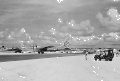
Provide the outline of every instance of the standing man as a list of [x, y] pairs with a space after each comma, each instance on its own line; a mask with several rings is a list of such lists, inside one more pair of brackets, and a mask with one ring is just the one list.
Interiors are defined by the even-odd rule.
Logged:
[[85, 58], [87, 61], [88, 50], [85, 50]]

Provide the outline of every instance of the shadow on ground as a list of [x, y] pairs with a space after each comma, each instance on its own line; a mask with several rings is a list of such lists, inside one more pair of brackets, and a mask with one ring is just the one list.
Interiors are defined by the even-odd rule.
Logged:
[[49, 58], [60, 57], [73, 56], [84, 55], [82, 54], [29, 54], [25, 55], [21, 54], [22, 55], [0, 55], [0, 62], [14, 61], [27, 60], [34, 59], [38, 59]]

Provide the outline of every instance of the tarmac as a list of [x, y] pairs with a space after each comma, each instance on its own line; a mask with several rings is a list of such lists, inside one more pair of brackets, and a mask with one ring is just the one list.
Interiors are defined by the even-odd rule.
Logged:
[[[120, 60], [120, 58], [119, 57], [115, 57], [112, 62], [108, 61], [94, 61], [93, 56], [95, 55], [93, 54], [89, 54], [87, 58], [89, 59], [87, 60], [85, 60], [85, 56], [82, 54], [83, 55], [77, 54], [48, 54], [42, 55], [36, 54], [38, 58], [34, 58], [34, 55], [27, 57], [29, 56], [25, 56], [19, 57], [19, 54], [16, 58], [14, 54], [13, 56], [12, 54], [12, 58], [13, 60], [6, 60], [11, 55], [4, 55], [8, 57], [1, 57], [6, 61], [1, 61], [0, 64], [0, 81], [120, 81], [120, 71], [119, 73], [120, 67], [120, 63], [118, 63]], [[18, 57], [22, 60], [14, 60], [15, 59], [17, 58], [18, 59]], [[30, 59], [30, 57], [33, 58], [35, 59]], [[24, 57], [26, 59], [21, 59]], [[43, 57], [45, 58], [42, 58]]]

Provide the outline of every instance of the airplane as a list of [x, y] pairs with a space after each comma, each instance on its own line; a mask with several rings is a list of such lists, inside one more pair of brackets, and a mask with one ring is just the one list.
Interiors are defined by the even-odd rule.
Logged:
[[[68, 40], [64, 40], [61, 44], [60, 46], [53, 46], [52, 44], [51, 46], [45, 46], [45, 47], [37, 48], [37, 50], [36, 51], [38, 52], [38, 54], [44, 54], [44, 52], [49, 51], [49, 52], [56, 52], [56, 51], [60, 51], [61, 53], [72, 53], [72, 52], [80, 51], [79, 49], [76, 49], [74, 46], [70, 46], [70, 44]], [[55, 49], [53, 49], [53, 47], [55, 47]], [[50, 49], [49, 48], [50, 48]], [[52, 48], [52, 49], [51, 49]]]
[[[61, 45], [57, 47], [53, 46], [47, 46], [39, 48], [38, 48], [35, 50], [39, 53], [37, 54], [44, 54], [44, 52], [48, 51], [52, 52], [59, 51], [63, 50], [64, 51], [67, 53], [70, 51], [69, 44], [69, 42], [68, 41], [64, 41]], [[58, 49], [50, 49], [48, 48], [53, 48], [54, 47]], [[62, 47], [63, 45], [63, 49], [59, 49], [59, 47]]]
[[65, 41], [60, 45], [61, 46], [56, 47], [52, 45], [41, 47], [40, 48], [36, 48], [36, 50], [35, 51], [39, 53], [37, 54], [44, 54], [44, 52], [48, 51], [52, 52], [55, 51], [53, 52], [57, 51], [61, 51], [58, 49], [50, 49], [48, 48], [53, 48], [53, 47], [57, 48], [63, 46]]
[[38, 48], [37, 49], [38, 54], [44, 54], [45, 51], [54, 51], [52, 50], [48, 50], [48, 48], [51, 48], [55, 46], [44, 46], [46, 47]]
[[10, 50], [10, 48], [5, 51], [14, 51], [16, 53], [22, 53], [22, 49], [21, 49], [17, 47], [15, 48], [11, 48]]

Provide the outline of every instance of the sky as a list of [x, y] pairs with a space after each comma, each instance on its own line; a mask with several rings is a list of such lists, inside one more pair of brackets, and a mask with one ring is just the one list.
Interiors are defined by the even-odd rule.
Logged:
[[120, 0], [0, 0], [0, 42], [1, 44], [5, 43], [7, 44], [24, 43], [33, 44], [31, 43], [36, 43], [40, 45], [43, 44], [56, 44], [61, 45], [64, 41], [68, 40], [71, 45], [93, 45], [101, 43], [105, 43], [109, 44], [116, 43], [118, 44], [120, 40]]

